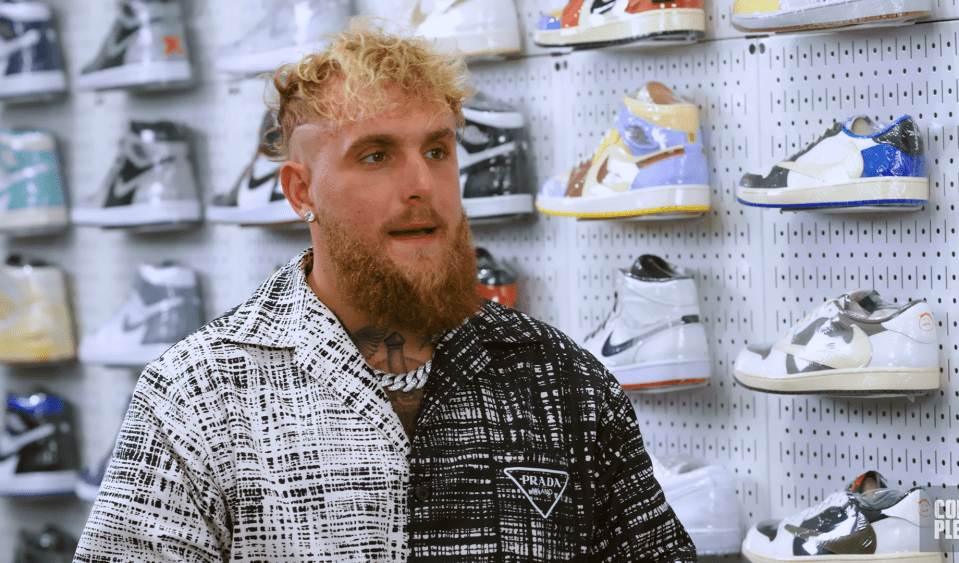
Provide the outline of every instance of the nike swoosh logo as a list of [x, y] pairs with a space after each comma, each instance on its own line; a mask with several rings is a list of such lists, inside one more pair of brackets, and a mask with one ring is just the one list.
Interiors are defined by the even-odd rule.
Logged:
[[166, 299], [144, 307], [133, 319], [129, 313], [124, 318], [123, 329], [126, 333], [137, 329], [156, 317], [172, 309], [182, 305], [186, 302], [185, 298], [177, 296], [171, 299]]
[[138, 166], [127, 160], [120, 172], [115, 178], [111, 186], [106, 207], [129, 204], [132, 199], [132, 194], [140, 184], [139, 181], [140, 176], [159, 166], [173, 161], [175, 156], [168, 156], [142, 167]]
[[[841, 537], [815, 542], [819, 547], [840, 555], [875, 554], [877, 545], [877, 537], [873, 527], [867, 523], [865, 527]], [[787, 531], [804, 540], [809, 540], [823, 535], [818, 531], [787, 524], [783, 527]]]
[[687, 315], [679, 319], [660, 324], [643, 333], [616, 344], [611, 343], [612, 334], [609, 334], [602, 347], [601, 353], [604, 357], [608, 357], [616, 355], [647, 339], [651, 336], [664, 330], [685, 324], [698, 323], [699, 321], [698, 315]]
[[847, 369], [863, 367], [870, 361], [872, 353], [872, 347], [868, 337], [863, 330], [856, 325], [852, 325], [852, 340], [847, 343], [840, 337], [832, 339], [825, 343], [815, 342], [808, 344], [776, 343], [775, 348], [803, 360], [820, 364], [835, 369]]
[[110, 41], [104, 45], [104, 52], [107, 58], [113, 58], [123, 53], [137, 38], [137, 32], [139, 29], [139, 25], [131, 28], [123, 28], [122, 34], [117, 41]]
[[251, 170], [251, 174], [248, 183], [248, 190], [255, 190], [264, 184], [273, 180], [277, 178], [279, 173], [279, 169], [269, 174], [259, 177], [255, 177]]
[[39, 43], [41, 37], [39, 31], [35, 29], [30, 29], [21, 36], [0, 44], [0, 58], [6, 58], [18, 51], [30, 48]]
[[50, 171], [50, 167], [46, 164], [39, 164], [39, 165], [27, 167], [10, 174], [6, 174], [0, 171], [0, 185], [5, 186], [0, 189], [0, 194], [7, 192], [16, 183], [41, 175]]
[[511, 141], [479, 152], [470, 154], [464, 151], [461, 157], [458, 154], [458, 163], [460, 170], [478, 163], [492, 158], [498, 156], [509, 154], [515, 152], [517, 148], [516, 142]]
[[864, 162], [861, 153], [854, 143], [850, 141], [846, 155], [839, 161], [832, 163], [805, 163], [789, 161], [779, 162], [778, 167], [824, 181], [842, 181], [861, 178], [864, 170]]
[[[637, 169], [642, 169], [667, 159], [684, 155], [686, 150], [683, 146], [674, 147], [645, 156], [630, 159]], [[609, 174], [609, 162], [610, 158], [608, 155], [597, 170], [596, 182], [602, 184]]]
[[15, 454], [28, 445], [35, 442], [46, 438], [54, 434], [56, 427], [52, 424], [48, 423], [16, 435], [12, 435], [5, 432], [0, 435], [0, 459], [5, 459]]

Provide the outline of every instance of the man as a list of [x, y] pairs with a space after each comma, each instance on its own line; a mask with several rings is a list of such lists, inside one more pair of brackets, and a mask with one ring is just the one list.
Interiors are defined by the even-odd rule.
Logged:
[[655, 482], [630, 403], [602, 365], [559, 332], [524, 315], [475, 297], [475, 258], [460, 201], [455, 147], [461, 103], [469, 95], [462, 62], [437, 53], [430, 44], [361, 28], [342, 33], [327, 50], [280, 71], [275, 78], [285, 161], [280, 176], [289, 203], [309, 224], [313, 246], [269, 278], [248, 301], [170, 349], [143, 372], [75, 560], [80, 561], [504, 561], [696, 561], [694, 547]]

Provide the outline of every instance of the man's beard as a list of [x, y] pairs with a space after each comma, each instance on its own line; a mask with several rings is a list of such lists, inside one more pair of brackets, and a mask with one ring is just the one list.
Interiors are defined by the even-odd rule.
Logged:
[[[437, 336], [446, 330], [457, 327], [481, 308], [482, 301], [477, 292], [476, 256], [472, 243], [468, 222], [464, 213], [458, 232], [454, 233], [446, 246], [442, 262], [436, 267], [430, 261], [415, 271], [407, 271], [396, 264], [387, 255], [384, 245], [371, 244], [358, 239], [344, 224], [329, 216], [320, 217], [320, 224], [333, 270], [340, 290], [354, 308], [368, 316], [374, 324], [393, 330], [410, 332], [427, 337]], [[390, 224], [400, 225], [413, 218], [405, 215], [385, 225], [380, 233], [387, 234]], [[428, 218], [445, 229], [445, 223], [434, 210], [429, 209]]]

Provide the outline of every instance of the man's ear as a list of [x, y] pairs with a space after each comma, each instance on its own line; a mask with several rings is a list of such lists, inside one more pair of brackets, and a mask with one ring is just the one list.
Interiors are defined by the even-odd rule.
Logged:
[[316, 212], [312, 196], [309, 189], [311, 181], [310, 170], [303, 164], [289, 159], [282, 166], [280, 170], [280, 180], [284, 194], [295, 212], [301, 217], [308, 211]]

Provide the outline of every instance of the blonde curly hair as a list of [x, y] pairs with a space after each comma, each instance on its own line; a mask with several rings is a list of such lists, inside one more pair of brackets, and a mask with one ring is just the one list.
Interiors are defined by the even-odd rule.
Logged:
[[[422, 37], [405, 37], [389, 33], [375, 23], [375, 18], [361, 17], [354, 19], [348, 29], [332, 36], [327, 49], [307, 56], [297, 63], [284, 65], [277, 70], [272, 81], [279, 96], [268, 104], [276, 117], [280, 134], [275, 148], [281, 160], [289, 158], [289, 141], [295, 128], [317, 117], [337, 125], [376, 115], [415, 100], [434, 100], [449, 107], [460, 127], [463, 122], [461, 107], [476, 91], [467, 84], [468, 76], [466, 65], [461, 56], [439, 51], [432, 42]], [[399, 100], [393, 97], [398, 87], [400, 94]]]

